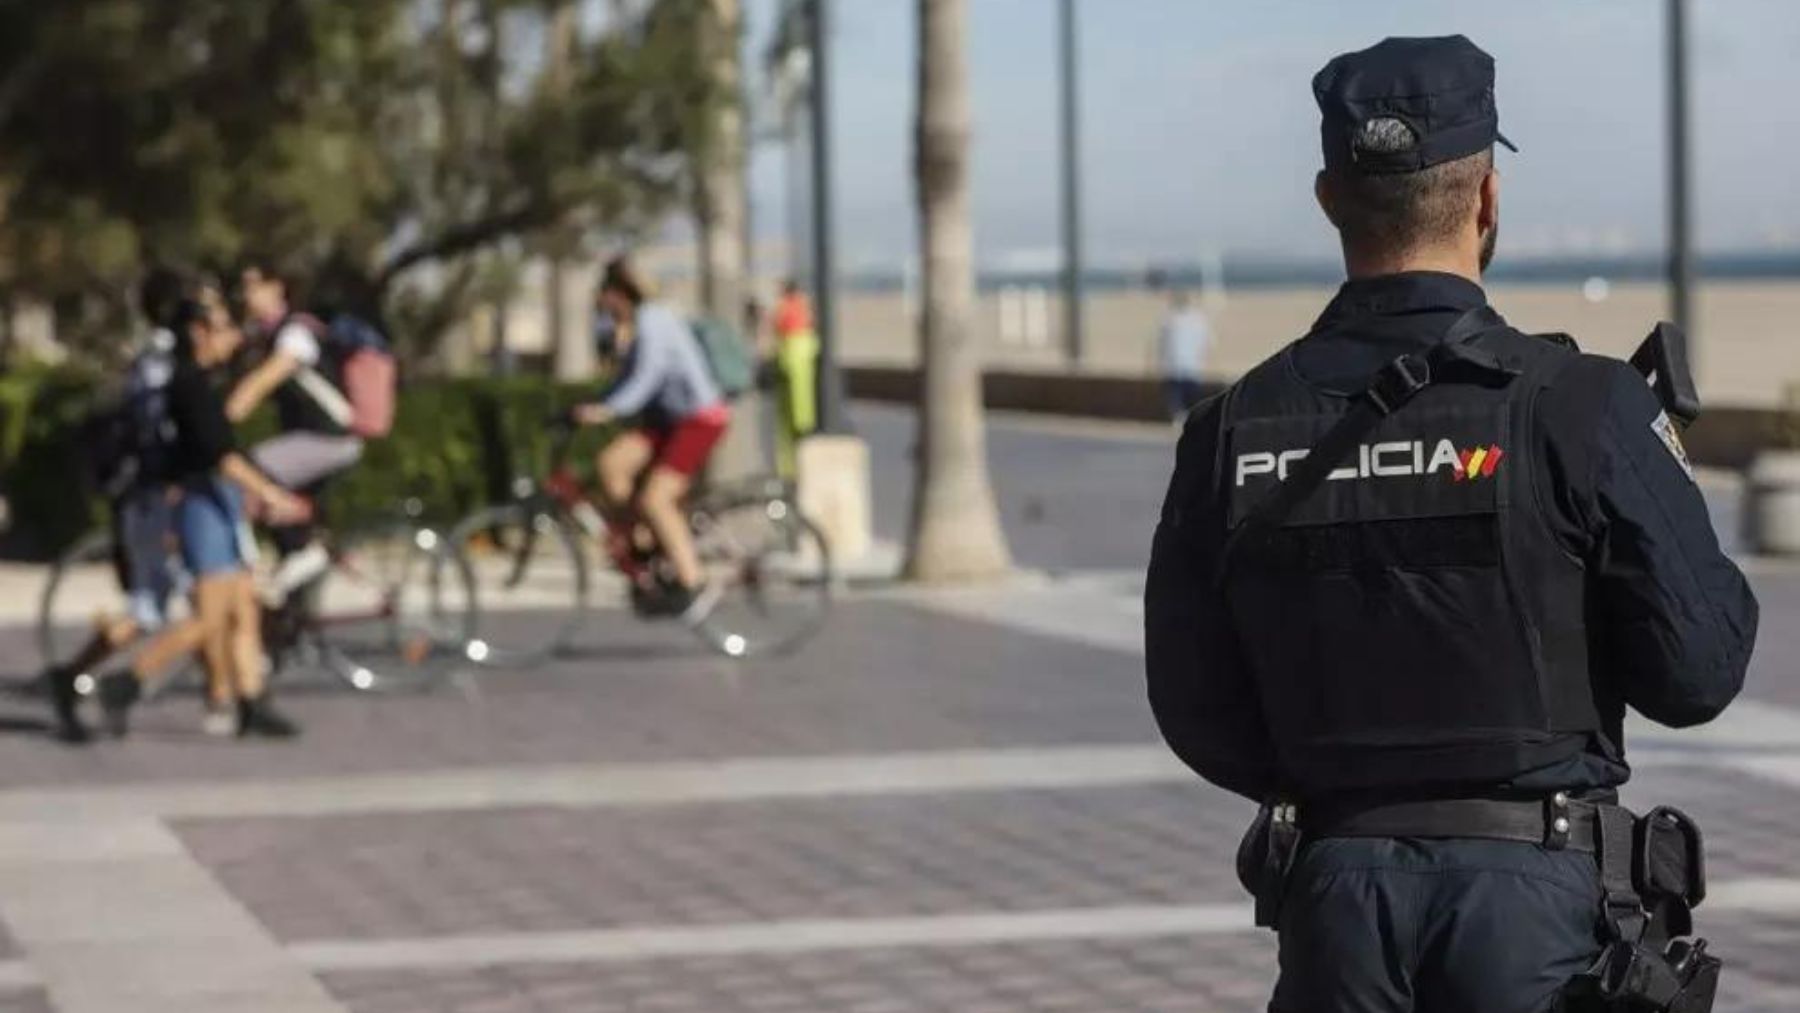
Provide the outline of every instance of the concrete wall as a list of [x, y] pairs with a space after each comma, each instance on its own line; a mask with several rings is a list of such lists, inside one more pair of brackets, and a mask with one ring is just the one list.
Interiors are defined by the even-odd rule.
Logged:
[[[1158, 381], [1145, 377], [990, 369], [983, 377], [984, 404], [990, 409], [1140, 421], [1165, 421], [1163, 396]], [[1687, 447], [1696, 464], [1740, 469], [1749, 463], [1756, 451], [1783, 437], [1789, 425], [1778, 411], [1768, 408], [1725, 405], [1706, 409], [1700, 419], [1684, 434]], [[896, 403], [913, 403], [918, 397], [918, 374], [914, 368], [902, 366], [851, 366], [846, 371], [846, 383], [852, 397]], [[1210, 383], [1211, 393], [1224, 388], [1223, 379]]]
[[[1800, 380], [1800, 282], [1713, 282], [1700, 290], [1694, 336], [1695, 369], [1702, 395], [1710, 402], [1755, 405], [1781, 404], [1787, 385]], [[1515, 324], [1529, 330], [1560, 330], [1573, 334], [1587, 350], [1626, 356], [1667, 311], [1663, 286], [1647, 284], [1613, 285], [1604, 301], [1588, 301], [1577, 285], [1494, 286], [1490, 293], [1493, 304]], [[1330, 287], [1235, 291], [1209, 311], [1217, 334], [1208, 371], [1235, 377], [1305, 331], [1334, 293]], [[1090, 351], [1081, 371], [1108, 375], [1141, 376], [1154, 374], [1154, 340], [1166, 303], [1162, 297], [1146, 291], [1095, 294], [1088, 301], [1087, 322]], [[849, 293], [842, 299], [843, 361], [860, 365], [914, 365], [918, 340], [906, 299], [899, 293]], [[997, 368], [1038, 372], [1066, 372], [1059, 333], [1060, 300], [1050, 294], [1052, 332], [1048, 346], [1034, 349], [1000, 340], [1000, 296], [986, 292], [978, 305], [977, 330], [987, 361]]]

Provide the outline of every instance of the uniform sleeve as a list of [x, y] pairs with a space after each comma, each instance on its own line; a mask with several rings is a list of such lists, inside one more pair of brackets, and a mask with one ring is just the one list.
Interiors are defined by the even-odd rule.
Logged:
[[1175, 469], [1154, 539], [1145, 592], [1145, 651], [1149, 701], [1161, 732], [1175, 753], [1202, 777], [1224, 789], [1261, 801], [1274, 787], [1274, 754], [1257, 689], [1239, 651], [1217, 576], [1226, 530], [1214, 475], [1222, 401], [1216, 397], [1194, 411], [1179, 443]]
[[1759, 607], [1747, 580], [1719, 547], [1704, 499], [1654, 394], [1632, 367], [1617, 361], [1586, 356], [1571, 372], [1577, 381], [1568, 394], [1588, 396], [1598, 408], [1586, 461], [1575, 458], [1588, 478], [1569, 503], [1581, 512], [1590, 537], [1593, 643], [1620, 698], [1650, 719], [1677, 728], [1714, 719], [1741, 690], [1757, 631]]
[[663, 329], [663, 321], [653, 314], [646, 313], [640, 315], [626, 374], [606, 395], [604, 403], [615, 415], [624, 417], [639, 414], [663, 386], [673, 352], [672, 344]]

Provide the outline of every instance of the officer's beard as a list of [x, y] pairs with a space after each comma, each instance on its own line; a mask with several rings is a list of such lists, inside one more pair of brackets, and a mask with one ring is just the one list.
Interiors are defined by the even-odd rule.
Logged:
[[1498, 228], [1497, 218], [1494, 223], [1483, 238], [1478, 264], [1481, 271], [1485, 274], [1494, 256], [1496, 248]]

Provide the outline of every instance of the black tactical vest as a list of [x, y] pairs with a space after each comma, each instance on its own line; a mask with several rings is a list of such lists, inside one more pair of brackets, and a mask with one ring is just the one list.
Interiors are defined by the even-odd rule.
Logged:
[[[1534, 489], [1534, 405], [1545, 384], [1577, 354], [1567, 345], [1505, 329], [1484, 334], [1474, 343], [1517, 374], [1508, 382], [1464, 383], [1446, 375], [1376, 425], [1325, 480], [1274, 528], [1234, 547], [1224, 591], [1246, 664], [1255, 676], [1288, 789], [1301, 796], [1360, 790], [1402, 792], [1460, 785], [1500, 785], [1524, 772], [1566, 759], [1596, 742], [1605, 752], [1587, 660], [1584, 566], [1557, 542]], [[1290, 349], [1241, 380], [1225, 403], [1218, 470], [1232, 529], [1345, 413], [1350, 396], [1321, 390], [1295, 370]]]

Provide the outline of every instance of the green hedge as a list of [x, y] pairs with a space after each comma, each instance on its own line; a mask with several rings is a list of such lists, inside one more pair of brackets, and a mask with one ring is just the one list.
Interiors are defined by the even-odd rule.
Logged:
[[[593, 385], [566, 386], [535, 378], [403, 381], [395, 427], [389, 437], [369, 443], [362, 463], [332, 486], [327, 507], [335, 524], [354, 523], [394, 514], [406, 498], [419, 498], [431, 518], [441, 521], [457, 518], [479, 504], [505, 497], [512, 475], [537, 473], [545, 465], [551, 436], [544, 419], [593, 391]], [[0, 491], [10, 504], [12, 527], [0, 540], [0, 553], [16, 558], [49, 558], [104, 518], [103, 507], [82, 484], [79, 423], [105, 396], [105, 385], [92, 376], [70, 370], [31, 370], [0, 376]], [[606, 434], [584, 433], [575, 451], [580, 471], [590, 474], [592, 454]], [[244, 447], [273, 431], [272, 421], [263, 413], [246, 424], [239, 435]]]

